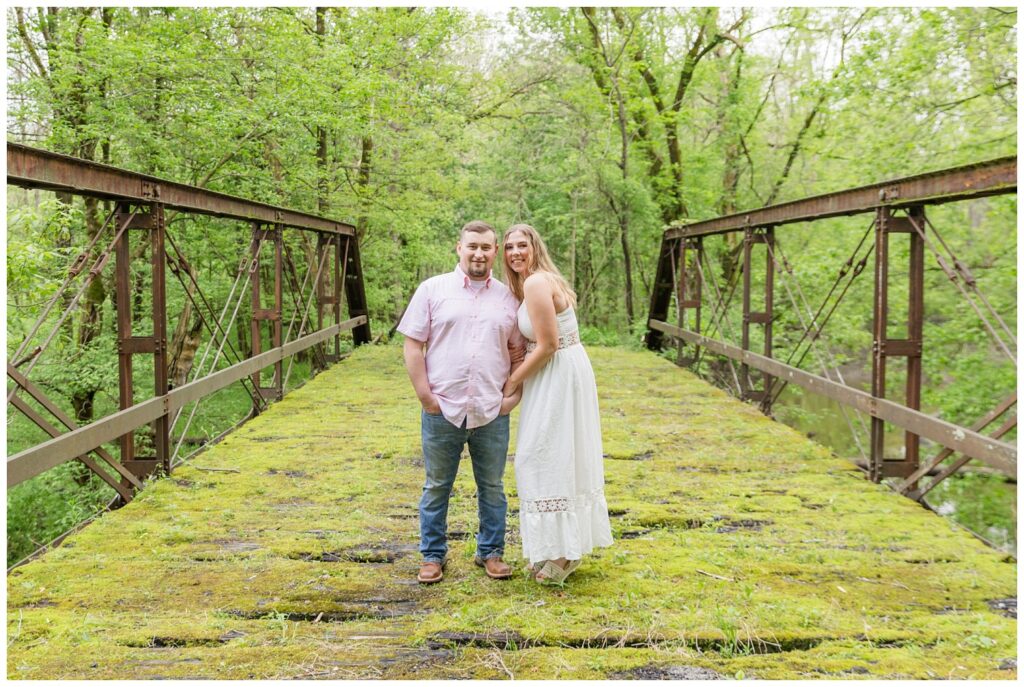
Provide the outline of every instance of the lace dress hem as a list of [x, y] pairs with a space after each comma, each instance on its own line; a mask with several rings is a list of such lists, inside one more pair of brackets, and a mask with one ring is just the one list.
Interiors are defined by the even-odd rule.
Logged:
[[569, 560], [578, 560], [596, 547], [605, 547], [613, 544], [603, 489], [571, 497], [545, 498], [521, 502], [520, 519], [520, 529], [523, 545], [523, 556], [532, 563], [564, 557]]

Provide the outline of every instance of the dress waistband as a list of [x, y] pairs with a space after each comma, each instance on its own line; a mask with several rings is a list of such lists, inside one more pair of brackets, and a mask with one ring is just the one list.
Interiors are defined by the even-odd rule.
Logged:
[[[580, 344], [579, 332], [576, 330], [558, 338], [558, 343], [557, 347], [559, 350], [574, 345]], [[526, 345], [526, 352], [528, 353], [533, 351], [537, 346], [536, 342], [528, 341]]]

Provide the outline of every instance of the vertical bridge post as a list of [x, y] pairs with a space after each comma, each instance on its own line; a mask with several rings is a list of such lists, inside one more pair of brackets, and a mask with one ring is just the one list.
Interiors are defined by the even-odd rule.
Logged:
[[[652, 288], [649, 315], [649, 321], [667, 322], [673, 287], [673, 258], [677, 243], [681, 239], [671, 239], [663, 237], [661, 245], [654, 283]], [[645, 337], [645, 344], [648, 349], [655, 351], [660, 350], [663, 338], [663, 333], [656, 329], [649, 327]]]
[[[154, 395], [161, 396], [168, 394], [165, 271], [165, 225], [164, 208], [161, 203], [135, 204], [135, 213], [132, 217], [132, 203], [120, 202], [115, 215], [118, 227], [128, 225], [116, 242], [115, 291], [115, 302], [117, 313], [119, 392], [119, 407], [123, 410], [134, 405], [133, 355], [140, 353], [152, 353], [154, 370]], [[130, 236], [133, 230], [149, 231], [151, 262], [152, 335], [135, 337], [133, 330], [132, 276], [131, 267], [132, 254]], [[169, 417], [166, 413], [152, 422], [154, 455], [143, 457], [136, 456], [135, 430], [120, 436], [121, 462], [135, 477], [144, 478], [159, 470], [170, 473]], [[155, 197], [159, 189], [152, 187], [151, 191]], [[145, 207], [149, 212], [140, 212]]]
[[[337, 238], [334, 243], [333, 272], [333, 303], [334, 325], [342, 322], [342, 293], [344, 277], [344, 269], [347, 263], [347, 250], [349, 246], [349, 240], [344, 241], [346, 253], [343, 258], [342, 253], [341, 239]], [[341, 340], [340, 333], [334, 336], [334, 349], [332, 353], [328, 353], [327, 358], [329, 362], [337, 362], [341, 356]]]
[[[687, 310], [694, 310], [694, 328], [690, 330], [699, 334], [701, 330], [701, 311], [702, 283], [699, 263], [702, 258], [702, 237], [680, 239], [678, 249], [677, 291], [676, 296], [679, 328], [687, 330], [686, 315]], [[700, 348], [695, 344], [692, 358], [682, 355], [686, 345], [681, 339], [677, 364], [690, 366], [698, 360]], [[688, 269], [688, 255], [693, 252], [693, 267]], [[692, 294], [687, 292], [692, 289]]]
[[[332, 315], [334, 324], [341, 322], [341, 296], [343, 267], [340, 237], [320, 234], [317, 239], [316, 264], [325, 266], [316, 286], [317, 314], [317, 329], [323, 329], [326, 321], [330, 319], [327, 314]], [[333, 353], [328, 345], [324, 346], [324, 362], [336, 362], [340, 357], [340, 335], [333, 337]], [[349, 244], [346, 240], [346, 251]]]
[[[253, 222], [251, 297], [252, 312], [251, 327], [252, 356], [259, 355], [262, 351], [262, 331], [261, 322], [270, 322], [270, 348], [279, 348], [282, 344], [282, 233], [280, 225], [263, 225]], [[273, 296], [274, 300], [272, 308], [263, 308], [261, 304], [261, 294], [262, 290], [260, 264], [261, 248], [264, 241], [273, 243], [274, 252], [273, 259], [274, 269]], [[280, 399], [283, 394], [282, 361], [274, 363], [273, 377], [270, 387], [262, 386], [262, 369], [253, 373], [251, 379], [260, 399]], [[255, 411], [261, 410], [256, 404]]]
[[371, 342], [371, 337], [366, 296], [359, 249], [359, 235], [355, 234], [344, 238], [346, 245], [345, 251], [346, 263], [344, 270], [346, 300], [348, 307], [348, 317], [353, 318], [361, 316], [367, 316], [367, 322], [352, 329], [353, 342], [356, 346]]
[[[889, 207], [878, 208], [875, 224], [875, 273], [872, 363], [872, 395], [878, 398], [886, 398], [886, 375], [887, 359], [894, 357], [907, 358], [906, 372], [905, 405], [915, 410], [920, 410], [921, 390], [924, 305], [924, 242], [907, 216], [895, 216]], [[889, 338], [889, 236], [898, 233], [909, 234], [908, 296], [906, 338]], [[876, 483], [885, 477], [906, 477], [914, 473], [919, 465], [919, 436], [909, 431], [905, 432], [903, 459], [885, 460], [884, 421], [876, 417], [871, 417], [871, 448], [869, 478]], [[925, 227], [923, 206], [913, 206], [906, 211], [923, 231]]]
[[[774, 264], [769, 249], [765, 250], [764, 292], [763, 311], [752, 311], [752, 252], [755, 244], [764, 244], [768, 247], [774, 247], [774, 226], [756, 228], [752, 227], [745, 228], [743, 247], [742, 350], [750, 351], [750, 324], [759, 324], [763, 326], [763, 355], [772, 358], [772, 327], [773, 305]], [[757, 389], [753, 387], [749, 365], [741, 364], [740, 381], [743, 400], [759, 402], [764, 412], [770, 412], [772, 376], [762, 372], [762, 388]]]

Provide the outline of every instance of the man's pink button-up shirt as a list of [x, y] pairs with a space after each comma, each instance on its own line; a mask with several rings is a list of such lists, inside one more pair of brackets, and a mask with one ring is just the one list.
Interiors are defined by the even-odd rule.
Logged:
[[427, 279], [417, 288], [397, 329], [406, 337], [427, 343], [425, 360], [428, 383], [438, 401], [444, 417], [459, 428], [465, 419], [467, 430], [484, 425], [496, 418], [500, 410], [503, 388], [510, 372], [510, 347], [521, 349], [526, 345], [517, 325], [518, 302], [506, 285], [491, 277], [482, 282], [473, 282], [458, 265], [454, 271]]

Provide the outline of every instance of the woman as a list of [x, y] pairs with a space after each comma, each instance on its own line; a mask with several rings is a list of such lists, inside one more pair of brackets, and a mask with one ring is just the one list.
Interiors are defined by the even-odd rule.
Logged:
[[519, 328], [528, 340], [527, 356], [505, 384], [504, 395], [512, 396], [522, 384], [523, 392], [516, 444], [515, 469], [520, 508], [520, 528], [524, 553], [535, 581], [560, 584], [580, 565], [581, 557], [597, 546], [611, 546], [612, 540], [604, 491], [601, 432], [596, 385], [592, 367], [580, 340], [575, 312], [575, 294], [550, 258], [544, 242], [534, 228], [524, 223], [511, 226], [503, 239], [507, 284], [521, 302], [518, 312]]

